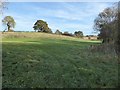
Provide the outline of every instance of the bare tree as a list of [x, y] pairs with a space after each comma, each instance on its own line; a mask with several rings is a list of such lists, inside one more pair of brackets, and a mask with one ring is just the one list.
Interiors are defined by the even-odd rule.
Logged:
[[6, 8], [7, 0], [0, 0], [0, 14], [3, 14], [3, 10]]
[[116, 3], [114, 6], [104, 9], [103, 12], [99, 13], [98, 17], [94, 20], [94, 28], [95, 30], [100, 32], [99, 37], [99, 38], [103, 39], [103, 43], [106, 42], [106, 43], [110, 42], [114, 42], [116, 38], [116, 34], [118, 27], [117, 29], [118, 24], [117, 26], [118, 16], [118, 8], [116, 7], [118, 7]]

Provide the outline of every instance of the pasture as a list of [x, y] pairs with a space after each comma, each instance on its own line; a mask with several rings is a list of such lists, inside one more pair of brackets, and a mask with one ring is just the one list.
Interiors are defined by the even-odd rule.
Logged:
[[118, 81], [118, 67], [117, 58], [114, 54], [110, 53], [96, 52], [92, 52], [87, 48], [91, 45], [98, 45], [102, 42], [98, 41], [95, 41], [85, 40], [77, 38], [69, 37], [68, 36], [56, 35], [40, 33], [16, 33], [13, 32], [9, 33], [3, 33], [2, 44], [2, 70], [3, 68], [2, 74], [3, 78], [2, 80], [3, 88], [46, 88], [87, 88], [85, 87], [90, 88], [88, 87], [95, 88], [104, 88], [117, 87]]

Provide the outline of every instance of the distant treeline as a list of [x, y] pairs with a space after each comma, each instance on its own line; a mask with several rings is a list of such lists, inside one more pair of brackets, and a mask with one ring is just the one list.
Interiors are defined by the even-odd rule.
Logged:
[[[84, 36], [82, 32], [83, 31], [75, 31], [74, 34], [67, 32], [67, 31], [62, 33], [62, 32], [57, 29], [54, 34], [53, 32], [49, 34], [51, 34], [62, 35], [74, 37], [82, 38]], [[9, 31], [10, 32], [36, 32], [34, 31]], [[89, 36], [95, 36], [93, 35], [86, 35]], [[39, 32], [40, 32], [40, 31], [39, 30]], [[43, 33], [44, 33], [44, 32], [43, 31]], [[7, 31], [7, 32], [8, 32], [8, 31]]]
[[[83, 37], [83, 32], [81, 31], [75, 31], [74, 34], [70, 33], [67, 31], [63, 33], [59, 30], [55, 30], [57, 31], [54, 33], [52, 31], [48, 26], [47, 22], [42, 20], [37, 20], [34, 25], [33, 27], [36, 33], [37, 32], [41, 32], [54, 34], [61, 35], [69, 36], [81, 38]], [[2, 21], [4, 25], [5, 24], [7, 27], [7, 29], [2, 32], [8, 31], [6, 32], [14, 32], [13, 28], [15, 27], [16, 23], [14, 19], [12, 19], [14, 18], [10, 16], [6, 16]], [[30, 31], [15, 31], [18, 32], [32, 32]]]

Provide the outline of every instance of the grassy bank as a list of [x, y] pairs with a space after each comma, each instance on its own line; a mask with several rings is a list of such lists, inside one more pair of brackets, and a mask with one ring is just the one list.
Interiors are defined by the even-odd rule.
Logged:
[[117, 60], [116, 56], [115, 56], [111, 54], [107, 54], [100, 52], [90, 52], [87, 48], [91, 45], [98, 45], [101, 43], [98, 41], [92, 41], [75, 38], [71, 37], [56, 35], [40, 33], [4, 33], [2, 42], [3, 48], [2, 59], [3, 65], [3, 87], [14, 87], [18, 88], [23, 87], [30, 87], [37, 88], [35, 87], [41, 88], [45, 87], [54, 88], [73, 88], [96, 87], [100, 88], [101, 87], [115, 87], [117, 86], [118, 76], [118, 67]]

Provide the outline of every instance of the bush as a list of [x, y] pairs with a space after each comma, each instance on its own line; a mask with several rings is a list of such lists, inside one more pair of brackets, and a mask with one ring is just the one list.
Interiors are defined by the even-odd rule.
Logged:
[[77, 31], [75, 32], [74, 33], [75, 37], [82, 38], [83, 36], [83, 32], [81, 31]]
[[56, 30], [55, 34], [59, 35], [63, 35], [61, 34], [63, 33], [58, 30]]
[[75, 36], [73, 34], [68, 32], [64, 32], [62, 35], [69, 36], [73, 36], [71, 37]]
[[13, 32], [15, 31], [11, 29], [7, 32]]

